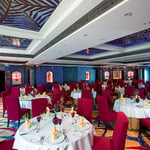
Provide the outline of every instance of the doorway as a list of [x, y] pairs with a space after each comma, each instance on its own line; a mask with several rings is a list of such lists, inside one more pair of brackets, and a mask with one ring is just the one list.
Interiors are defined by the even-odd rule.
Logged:
[[4, 91], [5, 89], [5, 71], [0, 71], [0, 92]]

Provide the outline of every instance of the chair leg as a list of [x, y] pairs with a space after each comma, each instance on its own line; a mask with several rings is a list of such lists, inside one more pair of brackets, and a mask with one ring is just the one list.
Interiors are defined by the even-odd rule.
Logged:
[[3, 110], [3, 117], [4, 119], [5, 111], [5, 110]]
[[9, 126], [9, 119], [7, 122], [7, 129]]
[[28, 114], [30, 120], [30, 111]]
[[100, 125], [100, 119], [98, 122], [98, 128]]
[[18, 120], [18, 129], [20, 125], [20, 120]]
[[105, 135], [107, 131], [107, 126], [109, 125], [105, 125], [105, 130], [103, 134], [102, 133], [102, 137], [105, 137]]

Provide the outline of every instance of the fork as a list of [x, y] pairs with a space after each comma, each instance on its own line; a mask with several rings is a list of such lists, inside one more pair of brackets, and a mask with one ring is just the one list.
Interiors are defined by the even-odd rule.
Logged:
[[40, 140], [40, 144], [43, 145], [44, 139], [46, 137], [42, 136], [41, 136]]
[[65, 141], [68, 142], [69, 142], [69, 140], [66, 134], [65, 135], [65, 130], [62, 131], [62, 132], [64, 136]]

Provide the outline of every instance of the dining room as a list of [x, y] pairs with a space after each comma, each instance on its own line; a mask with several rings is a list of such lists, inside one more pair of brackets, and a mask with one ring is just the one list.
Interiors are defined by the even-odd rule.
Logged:
[[150, 149], [150, 69], [149, 65], [150, 43], [150, 22], [149, 18], [150, 8], [150, 0], [144, 0], [62, 0], [4, 0], [0, 2], [0, 149], [5, 150], [41, 150], [97, 150], [101, 149], [116, 150], [146, 150]]

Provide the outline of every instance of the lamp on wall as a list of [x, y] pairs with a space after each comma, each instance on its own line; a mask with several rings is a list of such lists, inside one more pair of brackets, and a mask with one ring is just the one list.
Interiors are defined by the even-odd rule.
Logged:
[[12, 45], [16, 46], [20, 46], [20, 40], [17, 38], [13, 38], [12, 41]]
[[89, 54], [89, 48], [87, 48], [86, 51], [87, 54]]

